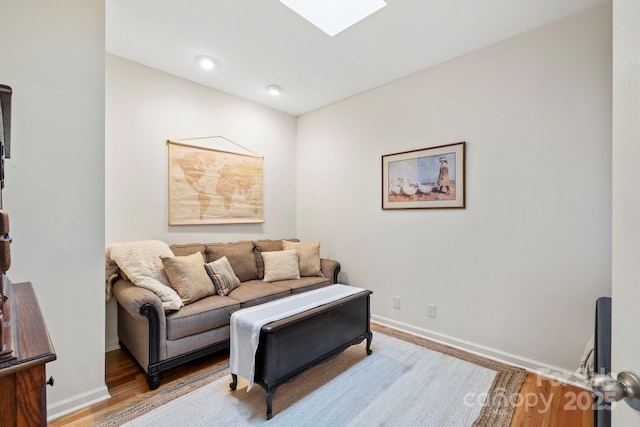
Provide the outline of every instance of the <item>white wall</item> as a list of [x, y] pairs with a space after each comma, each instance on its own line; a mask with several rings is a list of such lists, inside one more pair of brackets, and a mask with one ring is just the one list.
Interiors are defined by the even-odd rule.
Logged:
[[[298, 237], [307, 240], [321, 239], [323, 255], [340, 260], [343, 270], [342, 281], [373, 290], [372, 315], [387, 323], [532, 368], [553, 367], [574, 371], [592, 330], [595, 298], [611, 292], [611, 5], [606, 5], [464, 56], [300, 117], [298, 123]], [[381, 211], [381, 155], [457, 142], [467, 141], [467, 209]], [[426, 316], [427, 303], [438, 306], [435, 320]], [[392, 309], [392, 296], [401, 296], [401, 310]]]
[[[296, 230], [295, 202], [296, 192], [296, 121], [294, 117], [147, 67], [113, 55], [107, 55], [106, 90], [107, 157], [106, 162], [106, 244], [143, 239], [161, 239], [170, 243], [224, 241], [267, 237], [278, 238], [294, 235]], [[221, 135], [264, 156], [264, 224], [250, 224], [190, 226], [168, 226], [167, 171], [167, 139], [208, 136]]]
[[[621, 371], [630, 371], [640, 374], [640, 341], [638, 337], [640, 318], [637, 313], [637, 304], [640, 299], [640, 287], [638, 283], [638, 263], [640, 251], [640, 200], [638, 196], [638, 184], [640, 180], [640, 129], [637, 124], [640, 113], [640, 33], [638, 23], [640, 19], [640, 3], [636, 0], [614, 0], [613, 5], [613, 207], [613, 269], [612, 316], [612, 370], [614, 374]], [[612, 415], [613, 426], [640, 425], [640, 413], [620, 401]]]
[[[135, 240], [160, 239], [168, 243], [219, 242], [247, 239], [296, 237], [296, 118], [256, 104], [147, 67], [113, 55], [106, 55], [106, 244]], [[167, 153], [166, 139], [221, 135], [264, 156], [264, 224], [248, 224], [188, 226], [168, 226]], [[107, 317], [107, 349], [117, 347], [115, 304], [109, 303]]]
[[54, 417], [77, 406], [108, 397], [104, 377], [104, 240], [104, 1], [63, 0], [54, 2], [33, 0], [2, 1], [0, 8], [0, 82], [13, 87], [13, 139], [11, 158], [7, 163], [4, 205], [10, 216], [12, 264], [8, 274], [13, 282], [32, 281], [57, 354], [57, 360], [47, 365], [47, 374], [55, 378], [55, 386], [48, 388], [49, 416]]
[[[6, 170], [5, 208], [11, 216], [12, 254], [11, 280], [33, 282], [59, 358], [46, 369], [57, 380], [48, 395], [50, 417], [104, 397], [104, 329], [103, 258], [107, 215], [106, 243], [155, 237], [172, 242], [217, 241], [294, 235], [322, 241], [322, 254], [342, 261], [345, 281], [374, 289], [374, 314], [430, 334], [440, 334], [573, 370], [591, 327], [594, 298], [609, 293], [610, 257], [610, 59], [610, 10], [604, 7], [474, 53], [300, 118], [299, 151], [296, 155], [296, 118], [107, 55], [107, 168], [104, 164], [104, 1], [4, 1], [0, 7], [0, 82], [14, 87], [13, 151]], [[265, 224], [168, 228], [166, 218], [166, 138], [215, 134], [225, 135], [265, 155]], [[468, 141], [467, 209], [443, 211], [380, 211], [380, 155], [461, 140]], [[424, 316], [426, 303], [438, 304], [438, 318], [429, 319]], [[402, 296], [402, 310], [391, 309], [391, 295]]]

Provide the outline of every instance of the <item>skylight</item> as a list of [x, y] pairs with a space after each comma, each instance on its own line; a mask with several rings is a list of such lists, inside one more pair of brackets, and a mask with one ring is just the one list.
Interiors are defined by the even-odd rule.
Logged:
[[332, 37], [359, 22], [382, 8], [386, 6], [386, 2], [382, 0], [278, 0], [311, 23]]

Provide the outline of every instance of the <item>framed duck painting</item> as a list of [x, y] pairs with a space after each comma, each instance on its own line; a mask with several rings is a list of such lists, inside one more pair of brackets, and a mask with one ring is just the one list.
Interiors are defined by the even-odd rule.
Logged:
[[463, 208], [465, 204], [465, 141], [452, 144], [444, 145], [384, 155], [382, 157], [382, 210], [399, 209]]

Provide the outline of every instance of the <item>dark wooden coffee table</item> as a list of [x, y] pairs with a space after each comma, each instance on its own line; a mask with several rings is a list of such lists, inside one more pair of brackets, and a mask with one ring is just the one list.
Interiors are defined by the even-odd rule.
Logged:
[[[303, 372], [336, 356], [350, 346], [367, 340], [366, 349], [367, 356], [371, 354], [372, 333], [370, 327], [370, 290], [364, 291], [265, 325], [261, 328], [259, 343], [255, 358], [255, 369], [254, 382], [262, 387], [267, 407], [267, 419], [272, 418], [272, 401], [278, 387], [284, 383], [292, 381]], [[232, 374], [231, 391], [237, 388], [237, 375]]]

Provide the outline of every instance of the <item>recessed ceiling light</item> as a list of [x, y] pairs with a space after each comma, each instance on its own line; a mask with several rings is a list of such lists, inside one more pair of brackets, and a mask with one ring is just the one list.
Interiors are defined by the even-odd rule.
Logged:
[[364, 19], [385, 6], [386, 2], [382, 0], [324, 0], [320, 1], [316, 0], [279, 0], [281, 2], [308, 21], [329, 35], [333, 36]]
[[216, 63], [216, 62], [213, 58], [206, 56], [199, 56], [195, 58], [197, 59], [196, 60], [201, 67], [206, 70], [211, 70], [215, 67]]
[[282, 91], [282, 89], [280, 86], [276, 85], [270, 85], [266, 87], [267, 90], [271, 95], [276, 96], [280, 95]]

